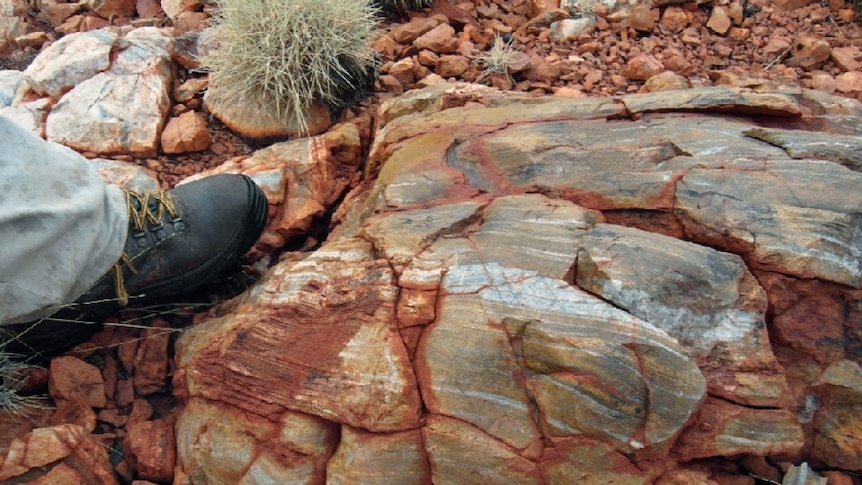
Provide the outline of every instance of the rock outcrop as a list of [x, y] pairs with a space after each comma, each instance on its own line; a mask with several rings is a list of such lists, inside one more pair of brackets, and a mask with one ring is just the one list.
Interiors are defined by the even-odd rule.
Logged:
[[[452, 483], [642, 483], [712, 477], [692, 463], [722, 456], [741, 473], [765, 457], [859, 472], [858, 416], [862, 293], [859, 175], [853, 140], [862, 105], [808, 91], [758, 92], [716, 87], [598, 99], [532, 98], [473, 85], [443, 84], [412, 92], [383, 105], [365, 173], [368, 178], [345, 197], [334, 216], [328, 241], [314, 253], [288, 253], [250, 291], [218, 310], [178, 340], [175, 391], [185, 404], [177, 420], [178, 477], [194, 483], [301, 482]], [[223, 168], [266, 179], [274, 220], [297, 221], [302, 208], [330, 207], [331, 203], [303, 193], [300, 185], [275, 175], [260, 153]], [[269, 235], [299, 234], [310, 226], [270, 222]], [[281, 144], [272, 148], [283, 155], [306, 146]], [[346, 136], [318, 160], [331, 160]]]

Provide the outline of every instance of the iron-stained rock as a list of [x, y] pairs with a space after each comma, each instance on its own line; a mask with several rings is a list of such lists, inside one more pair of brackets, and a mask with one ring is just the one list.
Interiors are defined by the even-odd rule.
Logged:
[[343, 425], [339, 446], [329, 462], [326, 477], [328, 484], [341, 484], [372, 483], [382, 485], [431, 485], [431, 475], [421, 433], [418, 429], [401, 432], [382, 434], [366, 432]]
[[374, 431], [396, 431], [416, 428], [419, 424], [420, 401], [413, 372], [395, 322], [395, 304], [397, 292], [389, 264], [372, 256], [370, 244], [356, 240], [347, 240], [321, 249], [304, 260], [277, 265], [226, 317], [211, 320], [188, 331], [177, 343], [177, 360], [181, 369], [175, 377], [178, 388], [186, 389], [189, 396], [220, 401], [263, 416], [277, 416], [288, 409]]
[[584, 236], [578, 256], [577, 282], [579, 286], [668, 332], [695, 358], [706, 373], [711, 392], [742, 404], [760, 406], [777, 406], [787, 385], [770, 347], [765, 324], [766, 294], [738, 256], [661, 235], [619, 226], [600, 224]]
[[811, 160], [768, 161], [758, 170], [729, 166], [724, 170], [692, 169], [678, 182], [676, 197], [676, 211], [693, 240], [743, 255], [754, 267], [789, 274], [803, 278], [820, 278], [858, 288], [862, 287], [862, 218], [858, 209], [862, 206], [862, 196], [857, 189], [862, 183], [862, 175], [835, 163]]

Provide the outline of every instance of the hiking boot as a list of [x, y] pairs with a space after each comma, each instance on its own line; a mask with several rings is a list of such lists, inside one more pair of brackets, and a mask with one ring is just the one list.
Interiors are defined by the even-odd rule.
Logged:
[[129, 231], [122, 256], [109, 272], [73, 303], [38, 321], [3, 327], [6, 352], [47, 357], [61, 352], [88, 339], [101, 328], [103, 320], [129, 303], [147, 303], [192, 292], [215, 279], [225, 270], [236, 266], [241, 255], [245, 254], [260, 236], [267, 218], [267, 200], [262, 190], [249, 178], [243, 175], [216, 175], [176, 187], [168, 192], [154, 191], [137, 192], [124, 190], [129, 216]]

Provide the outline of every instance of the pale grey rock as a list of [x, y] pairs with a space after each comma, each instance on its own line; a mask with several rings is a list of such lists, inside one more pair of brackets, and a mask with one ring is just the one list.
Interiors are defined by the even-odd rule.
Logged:
[[56, 96], [107, 69], [110, 65], [110, 55], [119, 34], [105, 29], [94, 31], [70, 34], [52, 44], [38, 55], [25, 71], [24, 75], [32, 89], [41, 95]]
[[132, 31], [119, 43], [123, 46], [110, 68], [85, 80], [63, 96], [48, 116], [46, 127], [47, 139], [69, 146], [79, 151], [87, 151], [103, 154], [123, 153], [144, 157], [155, 156], [159, 143], [159, 137], [170, 108], [170, 92], [173, 76], [170, 52], [170, 39], [157, 29], [145, 27]]
[[[600, 224], [584, 236], [578, 253], [576, 282], [579, 286], [624, 310], [666, 331], [679, 342], [706, 372], [712, 393], [743, 404], [765, 407], [778, 405], [787, 387], [771, 348], [765, 322], [767, 303], [766, 294], [739, 256], [662, 235], [614, 225]], [[719, 354], [721, 361], [720, 366], [715, 360]]]
[[836, 163], [817, 160], [765, 161], [760, 170], [751, 170], [746, 167], [735, 168], [731, 162], [725, 170], [691, 169], [678, 183], [676, 195], [676, 210], [691, 237], [697, 241], [747, 256], [754, 267], [807, 278], [820, 278], [858, 288], [862, 287], [862, 195], [858, 189], [862, 181], [862, 175]]
[[50, 101], [44, 98], [28, 102], [5, 107], [0, 107], [0, 115], [12, 120], [29, 131], [41, 137], [43, 133], [43, 129], [42, 124], [50, 108]]
[[0, 70], [0, 108], [11, 106], [22, 94], [22, 89], [27, 89], [28, 86], [22, 72], [15, 70]]
[[155, 172], [136, 163], [120, 161], [108, 159], [97, 158], [90, 161], [99, 171], [104, 180], [111, 184], [120, 186], [139, 191], [150, 190], [160, 190], [160, 185]]
[[595, 24], [595, 19], [589, 15], [584, 17], [573, 19], [565, 19], [553, 22], [550, 26], [551, 31], [550, 35], [552, 40], [556, 42], [569, 42], [577, 39], [579, 35], [588, 29], [592, 28]]

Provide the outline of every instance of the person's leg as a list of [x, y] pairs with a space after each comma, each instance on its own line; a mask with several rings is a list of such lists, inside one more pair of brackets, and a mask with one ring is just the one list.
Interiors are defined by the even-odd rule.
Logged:
[[0, 117], [0, 350], [39, 358], [51, 356], [86, 340], [101, 327], [103, 319], [130, 302], [150, 303], [192, 292], [235, 265], [259, 237], [267, 220], [268, 204], [264, 192], [245, 175], [216, 175], [182, 185], [169, 191], [131, 191], [106, 185], [86, 159], [64, 147], [43, 141]]
[[49, 314], [58, 307], [73, 301], [84, 293], [117, 262], [123, 251], [128, 231], [128, 216], [123, 192], [117, 187], [106, 184], [88, 160], [65, 146], [47, 142], [0, 116], [0, 239], [0, 325], [30, 321]]

